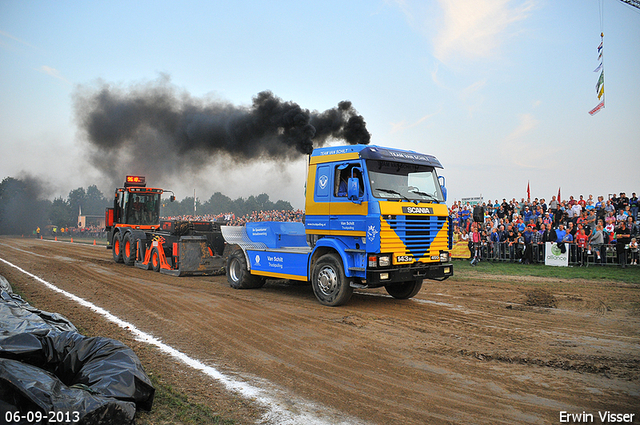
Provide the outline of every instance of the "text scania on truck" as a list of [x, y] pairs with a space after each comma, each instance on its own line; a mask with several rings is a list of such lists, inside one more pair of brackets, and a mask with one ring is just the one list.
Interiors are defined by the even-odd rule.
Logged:
[[245, 227], [221, 226], [222, 234], [229, 245], [226, 271], [229, 284], [235, 288], [257, 288], [263, 286], [266, 278], [280, 278], [311, 282], [314, 293], [320, 303], [331, 306], [342, 305], [350, 299], [354, 288], [374, 288], [384, 286], [390, 295], [399, 299], [409, 299], [420, 291], [424, 279], [443, 280], [453, 275], [450, 253], [452, 246], [452, 228], [446, 204], [446, 191], [443, 177], [438, 177], [436, 170], [443, 167], [436, 157], [415, 152], [369, 145], [317, 148], [310, 155], [306, 192], [305, 223], [277, 222], [248, 223]]

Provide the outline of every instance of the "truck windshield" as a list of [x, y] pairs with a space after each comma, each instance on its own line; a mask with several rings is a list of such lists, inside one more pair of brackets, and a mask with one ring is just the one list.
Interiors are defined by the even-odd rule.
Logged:
[[444, 200], [434, 167], [406, 163], [376, 160], [367, 160], [368, 174], [373, 195], [375, 198], [392, 199], [425, 202], [444, 202]]
[[155, 225], [159, 223], [159, 206], [160, 194], [156, 193], [131, 193], [125, 192], [126, 213], [125, 224], [144, 225]]

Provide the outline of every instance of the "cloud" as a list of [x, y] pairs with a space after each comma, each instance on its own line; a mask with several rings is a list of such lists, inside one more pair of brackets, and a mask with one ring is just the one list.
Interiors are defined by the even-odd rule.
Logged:
[[72, 83], [62, 76], [59, 71], [51, 67], [44, 65], [37, 69], [41, 72], [51, 76], [62, 81], [67, 84], [71, 85]]
[[3, 31], [0, 31], [0, 36], [2, 36], [10, 39], [31, 48], [35, 48], [35, 47], [27, 42], [16, 37], [10, 34]]
[[515, 141], [520, 140], [534, 129], [536, 128], [539, 122], [531, 113], [520, 114], [520, 123], [506, 138], [507, 141]]
[[506, 158], [515, 166], [527, 168], [538, 167], [540, 164], [540, 160], [549, 155], [548, 151], [544, 149], [533, 149], [533, 144], [528, 140], [528, 136], [538, 127], [539, 122], [532, 113], [526, 113], [519, 116], [519, 123], [513, 131], [505, 137], [501, 151]]
[[512, 0], [438, 0], [444, 12], [443, 25], [434, 39], [434, 56], [444, 62], [454, 56], [460, 56], [471, 59], [491, 57], [495, 55], [506, 37], [510, 36], [508, 30], [511, 25], [526, 18], [533, 6], [531, 2], [526, 2], [516, 7], [511, 7]]
[[391, 123], [391, 129], [390, 133], [394, 133], [402, 131], [419, 125], [425, 121], [438, 114], [442, 111], [442, 106], [439, 110], [433, 113], [425, 115], [416, 121], [412, 123], [407, 124], [406, 120], [399, 122], [395, 123]]
[[[525, 0], [516, 5], [516, 0], [437, 0], [441, 11], [427, 6], [418, 0], [396, 0], [392, 2], [404, 14], [410, 26], [432, 40], [434, 56], [443, 63], [448, 63], [453, 59], [461, 58], [474, 60], [494, 57], [498, 54], [505, 39], [511, 37], [517, 30], [512, 29], [514, 23], [521, 21], [527, 18], [530, 12], [534, 8], [536, 0]], [[443, 13], [439, 18], [433, 19], [439, 12]]]

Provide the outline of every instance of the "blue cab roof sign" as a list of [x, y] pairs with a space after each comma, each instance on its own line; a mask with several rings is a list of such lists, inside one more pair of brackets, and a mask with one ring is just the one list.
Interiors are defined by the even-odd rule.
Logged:
[[320, 157], [324, 156], [356, 154], [363, 159], [367, 159], [391, 161], [401, 162], [429, 166], [437, 168], [444, 168], [436, 157], [431, 155], [423, 154], [413, 151], [389, 148], [372, 145], [351, 145], [347, 146], [322, 148], [313, 149], [312, 157]]

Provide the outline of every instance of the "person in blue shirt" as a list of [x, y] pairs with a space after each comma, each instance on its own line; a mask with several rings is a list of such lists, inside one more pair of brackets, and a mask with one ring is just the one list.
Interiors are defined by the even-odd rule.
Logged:
[[529, 207], [527, 205], [524, 210], [523, 218], [525, 223], [529, 223], [529, 221], [533, 218], [533, 214]]
[[556, 238], [557, 236], [556, 242], [558, 243], [562, 243], [565, 235], [567, 233], [565, 229], [564, 230], [564, 225], [560, 224], [556, 230]]
[[491, 232], [490, 239], [492, 247], [492, 258], [495, 260], [499, 259], [499, 252], [500, 236], [496, 227], [493, 227]]
[[569, 249], [570, 257], [570, 261], [575, 261], [575, 251], [571, 249], [570, 248], [573, 243], [574, 239], [573, 235], [570, 231], [566, 231], [562, 239], [562, 244], [561, 251], [564, 253], [566, 249]]

